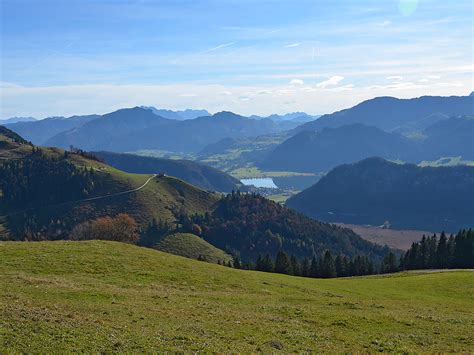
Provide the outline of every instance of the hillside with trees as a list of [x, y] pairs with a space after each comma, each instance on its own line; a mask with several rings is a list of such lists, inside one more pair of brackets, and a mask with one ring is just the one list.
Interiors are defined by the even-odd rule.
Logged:
[[141, 156], [128, 154], [123, 154], [107, 152], [95, 152], [94, 154], [102, 159], [108, 164], [118, 169], [131, 173], [149, 174], [160, 173], [176, 177], [191, 184], [206, 190], [210, 190], [222, 192], [229, 192], [240, 189], [243, 186], [239, 180], [221, 171], [211, 167], [188, 160], [180, 160]]
[[[144, 174], [129, 174], [110, 167], [92, 154], [79, 150], [68, 151], [52, 148], [40, 148], [27, 143], [15, 137], [21, 143], [15, 143], [16, 156], [12, 158], [11, 150], [0, 149], [0, 156], [5, 156], [8, 152], [9, 158], [0, 159], [0, 239], [29, 240], [67, 239], [75, 225], [101, 218], [114, 218], [121, 214], [127, 214], [134, 219], [140, 229], [145, 228], [155, 219], [171, 223], [182, 213], [203, 213], [211, 208], [218, 199], [216, 195], [193, 186], [173, 177]], [[0, 134], [0, 141], [14, 141], [5, 134]]]
[[232, 193], [227, 195], [220, 200], [212, 211], [203, 215], [186, 216], [182, 215], [179, 222], [183, 229], [191, 231], [198, 226], [197, 234], [210, 243], [239, 257], [244, 262], [255, 262], [259, 255], [270, 254], [273, 258], [280, 250], [301, 260], [322, 254], [329, 249], [334, 255], [341, 254], [351, 257], [359, 255], [365, 255], [376, 261], [386, 255], [387, 249], [365, 241], [349, 229], [315, 221], [261, 196], [253, 194]]
[[289, 199], [286, 205], [313, 218], [328, 222], [338, 222], [355, 224], [388, 225], [395, 229], [418, 229], [436, 231], [444, 230], [451, 232], [474, 225], [474, 167], [462, 166], [433, 168], [429, 167], [422, 168], [415, 165], [392, 163], [379, 158], [371, 158], [352, 164], [342, 165], [334, 169], [314, 185]]

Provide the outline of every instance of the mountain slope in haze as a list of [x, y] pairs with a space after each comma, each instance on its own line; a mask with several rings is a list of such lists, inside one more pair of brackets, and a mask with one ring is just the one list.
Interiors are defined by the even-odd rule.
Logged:
[[288, 206], [309, 216], [323, 221], [359, 224], [382, 225], [387, 221], [393, 229], [416, 229], [455, 232], [461, 228], [474, 227], [474, 167], [463, 166], [434, 168], [428, 167], [421, 168], [410, 164], [395, 164], [379, 158], [370, 158], [354, 164], [342, 165], [334, 169], [313, 186], [290, 198], [285, 202]]
[[465, 116], [463, 117], [453, 117], [446, 120], [439, 121], [423, 131], [423, 135], [426, 137], [422, 143], [423, 147], [423, 154], [422, 156], [424, 160], [435, 160], [444, 157], [455, 157], [459, 156], [466, 160], [474, 160], [474, 116]]
[[286, 121], [290, 121], [296, 123], [304, 123], [312, 121], [320, 117], [322, 115], [308, 115], [307, 113], [303, 112], [291, 112], [293, 113], [281, 114], [283, 115], [274, 114], [265, 117], [254, 115], [250, 116], [250, 118], [261, 119], [265, 118], [270, 119], [277, 122]]
[[160, 173], [176, 177], [191, 184], [206, 190], [210, 190], [222, 192], [229, 192], [239, 190], [242, 186], [240, 181], [225, 173], [216, 169], [188, 160], [175, 160], [160, 158], [139, 156], [135, 155], [106, 152], [95, 152], [94, 154], [102, 159], [108, 164], [118, 169], [131, 173], [149, 174]]
[[136, 107], [132, 109], [122, 110], [106, 115], [75, 129], [61, 133], [47, 141], [44, 145], [57, 146], [66, 148], [71, 145], [86, 150], [99, 150], [119, 152], [128, 152], [146, 149], [155, 150], [165, 150], [179, 152], [198, 152], [207, 145], [227, 137], [236, 138], [243, 138], [279, 132], [295, 126], [292, 122], [284, 122], [278, 123], [268, 119], [256, 120], [237, 115], [230, 112], [221, 112], [212, 116], [202, 117], [182, 121], [170, 120], [157, 116], [150, 110]]
[[417, 148], [414, 142], [400, 135], [383, 131], [377, 128], [358, 124], [354, 124], [335, 128], [325, 128], [319, 132], [311, 131], [304, 131], [286, 140], [275, 148], [260, 165], [263, 169], [272, 170], [294, 171], [303, 172], [318, 172], [325, 171], [343, 163], [349, 163], [373, 156], [381, 156], [388, 159], [394, 159], [411, 160]]
[[111, 145], [127, 145], [130, 141], [130, 137], [134, 131], [154, 127], [158, 129], [164, 126], [173, 124], [178, 121], [166, 119], [155, 115], [151, 110], [135, 107], [136, 108], [123, 109], [101, 116], [79, 127], [58, 134], [47, 141], [44, 145], [49, 146], [54, 146], [63, 148], [67, 148], [71, 145], [86, 150], [101, 150]]
[[331, 114], [324, 115], [314, 121], [301, 125], [295, 129], [296, 133], [306, 130], [320, 130], [327, 127], [338, 127], [351, 124], [360, 123], [365, 125], [377, 127], [383, 130], [390, 131], [397, 131], [401, 133], [408, 133], [414, 130], [421, 131], [439, 120], [454, 116], [466, 115], [470, 115], [474, 114], [474, 96], [453, 96], [449, 97], [427, 96], [410, 99], [400, 99], [392, 97], [379, 97], [365, 101], [351, 108], [342, 110]]
[[13, 117], [9, 118], [0, 120], [0, 124], [3, 125], [16, 123], [23, 122], [32, 122], [36, 121], [36, 119], [32, 117]]
[[196, 110], [192, 109], [180, 110], [176, 111], [165, 109], [159, 109], [152, 107], [142, 106], [142, 108], [149, 109], [154, 113], [159, 116], [164, 118], [178, 120], [185, 120], [199, 118], [197, 117], [212, 116], [207, 110]]
[[75, 128], [100, 117], [99, 115], [86, 115], [86, 116], [58, 117], [51, 117], [39, 120], [20, 122], [8, 124], [8, 128], [14, 131], [26, 139], [37, 145], [42, 145], [52, 137], [62, 132]]

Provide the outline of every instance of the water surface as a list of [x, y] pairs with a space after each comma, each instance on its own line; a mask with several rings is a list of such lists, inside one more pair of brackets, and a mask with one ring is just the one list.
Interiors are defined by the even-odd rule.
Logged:
[[248, 186], [252, 185], [259, 188], [278, 188], [276, 184], [274, 182], [272, 178], [251, 178], [249, 179], [242, 179], [240, 180], [243, 184]]

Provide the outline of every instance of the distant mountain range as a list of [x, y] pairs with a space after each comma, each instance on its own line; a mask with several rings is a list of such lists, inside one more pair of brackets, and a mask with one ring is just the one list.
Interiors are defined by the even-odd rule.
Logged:
[[31, 122], [36, 121], [36, 119], [32, 117], [13, 117], [11, 118], [0, 120], [0, 124], [3, 125], [16, 123], [21, 122]]
[[317, 120], [299, 126], [293, 130], [292, 136], [272, 149], [262, 161], [257, 163], [262, 169], [307, 172], [322, 172], [344, 163], [350, 163], [373, 156], [378, 156], [392, 160], [401, 160], [407, 162], [419, 162], [423, 160], [436, 160], [442, 157], [461, 157], [465, 160], [474, 159], [474, 96], [463, 97], [424, 97], [406, 100], [384, 97], [366, 101], [352, 108], [323, 116]]
[[298, 127], [295, 131], [299, 132], [307, 130], [316, 131], [326, 128], [333, 128], [351, 124], [358, 123], [392, 132], [408, 133], [416, 131], [421, 131], [439, 121], [453, 116], [470, 115], [474, 115], [474, 96], [470, 95], [468, 96], [452, 96], [448, 97], [430, 96], [424, 96], [419, 98], [407, 99], [400, 99], [392, 97], [379, 97], [365, 101], [351, 108], [342, 110], [331, 114], [324, 115], [315, 121], [304, 124]]
[[120, 170], [130, 173], [150, 174], [161, 173], [176, 177], [186, 182], [203, 189], [221, 192], [228, 192], [242, 190], [243, 185], [239, 180], [219, 170], [188, 160], [176, 160], [141, 156], [129, 154], [123, 154], [107, 152], [94, 152], [95, 155], [102, 159], [108, 164]]
[[198, 152], [206, 146], [227, 137], [234, 138], [243, 138], [278, 132], [292, 128], [297, 124], [289, 122], [275, 122], [269, 119], [256, 120], [237, 115], [230, 112], [221, 112], [213, 115], [183, 121], [171, 120], [156, 115], [150, 110], [136, 107], [131, 109], [125, 109], [101, 116], [96, 119], [74, 128], [60, 133], [43, 143], [48, 146], [55, 146], [67, 148], [71, 145], [88, 150], [100, 150], [120, 152], [134, 151], [146, 149], [155, 150], [165, 150], [179, 152]]
[[326, 171], [340, 164], [357, 161], [372, 156], [380, 156], [390, 159], [412, 160], [412, 155], [418, 156], [416, 144], [407, 138], [395, 133], [389, 133], [374, 127], [370, 127], [358, 123], [335, 128], [325, 128], [319, 132], [313, 131], [303, 131], [290, 138], [275, 148], [260, 165], [263, 169], [305, 172], [319, 172]]
[[197, 117], [212, 116], [207, 110], [200, 109], [202, 110], [195, 110], [191, 109], [181, 110], [176, 111], [165, 109], [158, 109], [154, 107], [150, 106], [141, 106], [141, 108], [149, 109], [155, 114], [164, 118], [176, 120], [185, 120], [199, 118]]
[[276, 121], [276, 122], [281, 121], [290, 121], [294, 122], [303, 123], [313, 121], [322, 116], [320, 115], [309, 115], [303, 112], [292, 112], [294, 113], [289, 113], [281, 115], [273, 114], [269, 116], [261, 116], [253, 115], [249, 117], [251, 118], [260, 119], [267, 118]]
[[42, 145], [50, 138], [62, 132], [72, 129], [101, 116], [97, 115], [89, 115], [87, 116], [57, 117], [51, 117], [41, 120], [25, 121], [8, 124], [4, 123], [10, 129], [21, 135], [21, 136], [37, 145]]
[[9, 128], [36, 144], [46, 146], [55, 146], [65, 148], [72, 146], [87, 150], [123, 152], [134, 151], [146, 149], [153, 150], [164, 150], [178, 152], [198, 152], [208, 145], [225, 138], [239, 139], [277, 133], [295, 128], [300, 123], [286, 120], [276, 121], [267, 118], [257, 119], [237, 115], [231, 112], [220, 112], [210, 116], [204, 116], [196, 118], [182, 119], [205, 111], [193, 111], [189, 110], [173, 112], [164, 112], [169, 117], [181, 114], [180, 118], [166, 118], [155, 114], [159, 110], [139, 107], [127, 109], [123, 109], [104, 115], [74, 116], [69, 118], [59, 117], [50, 118], [39, 121], [8, 124]]
[[382, 225], [387, 222], [392, 229], [414, 229], [455, 232], [461, 228], [474, 227], [474, 167], [465, 166], [432, 168], [428, 167], [423, 168], [410, 164], [398, 164], [389, 162], [379, 158], [369, 158], [354, 164], [341, 165], [334, 169], [313, 186], [286, 200], [288, 206], [313, 218], [328, 222], [339, 222], [357, 224]]

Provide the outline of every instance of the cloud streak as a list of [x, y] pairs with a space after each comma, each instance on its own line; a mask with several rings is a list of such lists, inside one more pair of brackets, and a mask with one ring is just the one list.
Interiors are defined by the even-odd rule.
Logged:
[[217, 46], [204, 51], [197, 53], [199, 54], [203, 54], [215, 51], [226, 47], [231, 46], [237, 43], [238, 42], [231, 42], [227, 43], [221, 44]]
[[285, 44], [284, 48], [292, 48], [300, 46], [302, 43], [294, 43], [286, 45]]

